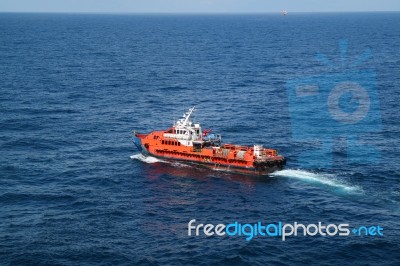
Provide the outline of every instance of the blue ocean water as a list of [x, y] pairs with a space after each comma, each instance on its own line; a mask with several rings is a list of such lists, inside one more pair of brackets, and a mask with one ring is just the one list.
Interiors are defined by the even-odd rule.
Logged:
[[[400, 219], [399, 109], [400, 65], [400, 13], [291, 14], [285, 17], [273, 14], [243, 15], [162, 15], [4, 14], [0, 17], [0, 263], [14, 265], [165, 265], [266, 265], [307, 265], [312, 264], [395, 265], [400, 263], [399, 223]], [[340, 64], [340, 40], [348, 40], [347, 58], [354, 61], [368, 48], [373, 56], [361, 64], [360, 69], [373, 69], [376, 73], [382, 129], [366, 138], [381, 151], [380, 161], [364, 164], [348, 164], [345, 147], [333, 149], [334, 163], [332, 168], [301, 166], [298, 155], [311, 146], [293, 141], [286, 82], [297, 78], [327, 73], [327, 66], [316, 59], [316, 53], [323, 53], [336, 64]], [[206, 127], [222, 133], [225, 141], [249, 145], [257, 143], [276, 148], [289, 159], [286, 169], [267, 178], [256, 178], [162, 162], [139, 156], [131, 140], [132, 129], [145, 132], [167, 128], [188, 108], [195, 105], [197, 110], [195, 118]], [[343, 237], [289, 237], [285, 242], [277, 238], [257, 237], [250, 241], [240, 237], [187, 237], [187, 224], [192, 218], [201, 223], [259, 222], [346, 223], [356, 226], [381, 225], [384, 229], [384, 237]], [[324, 160], [323, 156], [312, 161], [316, 165]]]

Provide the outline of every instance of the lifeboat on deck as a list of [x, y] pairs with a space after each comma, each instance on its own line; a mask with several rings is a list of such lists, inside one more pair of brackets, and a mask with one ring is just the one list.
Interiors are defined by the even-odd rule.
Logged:
[[272, 172], [282, 169], [286, 163], [286, 159], [282, 156], [274, 149], [265, 148], [261, 145], [246, 146], [230, 144], [223, 144], [222, 139], [220, 134], [216, 134], [209, 130], [202, 131], [200, 124], [191, 122], [191, 117], [195, 109], [193, 106], [168, 130], [156, 131], [146, 134], [137, 133], [135, 130], [133, 136], [134, 143], [140, 152], [146, 156], [152, 156], [172, 160], [177, 160], [185, 162], [203, 165], [213, 169], [222, 170], [246, 174], [266, 175]]

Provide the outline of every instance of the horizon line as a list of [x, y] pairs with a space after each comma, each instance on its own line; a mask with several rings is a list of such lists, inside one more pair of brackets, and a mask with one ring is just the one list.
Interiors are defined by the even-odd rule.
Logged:
[[[159, 12], [148, 11], [140, 12], [127, 12], [123, 11], [119, 12], [111, 11], [110, 12], [104, 11], [0, 11], [0, 14], [9, 13], [39, 14], [98, 14], [113, 15], [111, 14], [120, 15], [156, 15], [245, 15], [260, 14], [258, 15], [267, 14], [281, 14], [282, 10], [278, 11], [265, 11], [255, 12], [251, 11], [247, 12], [220, 12], [216, 11], [198, 12], [171, 12], [167, 11]], [[366, 11], [354, 11], [348, 10], [350, 11], [291, 11], [287, 14], [310, 13], [399, 13], [400, 10], [396, 10]]]

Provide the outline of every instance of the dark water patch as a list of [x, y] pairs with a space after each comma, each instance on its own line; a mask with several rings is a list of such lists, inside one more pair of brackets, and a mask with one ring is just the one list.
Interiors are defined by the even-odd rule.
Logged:
[[181, 86], [165, 86], [167, 87], [163, 87], [159, 88], [160, 91], [167, 92], [176, 92], [181, 91], [189, 89], [188, 88]]
[[6, 193], [1, 195], [0, 196], [0, 201], [4, 203], [10, 203], [31, 202], [43, 202], [50, 201], [48, 202], [57, 201], [62, 201], [67, 202], [71, 201], [75, 199], [75, 197], [71, 195], [49, 194], [48, 193], [44, 194], [38, 194], [16, 193]]
[[63, 139], [56, 140], [52, 139], [46, 139], [42, 137], [37, 137], [33, 138], [33, 137], [26, 136], [26, 137], [11, 141], [6, 142], [1, 145], [2, 149], [15, 151], [22, 150], [28, 150], [49, 151], [54, 151], [59, 150], [63, 147], [71, 145], [74, 141], [67, 141]]

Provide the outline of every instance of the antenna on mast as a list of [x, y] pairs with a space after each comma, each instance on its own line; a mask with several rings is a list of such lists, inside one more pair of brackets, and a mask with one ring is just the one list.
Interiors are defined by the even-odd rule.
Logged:
[[188, 112], [184, 114], [185, 120], [182, 122], [185, 124], [187, 124], [188, 120], [189, 122], [190, 117], [195, 109], [195, 107], [191, 107], [193, 108], [190, 108]]

